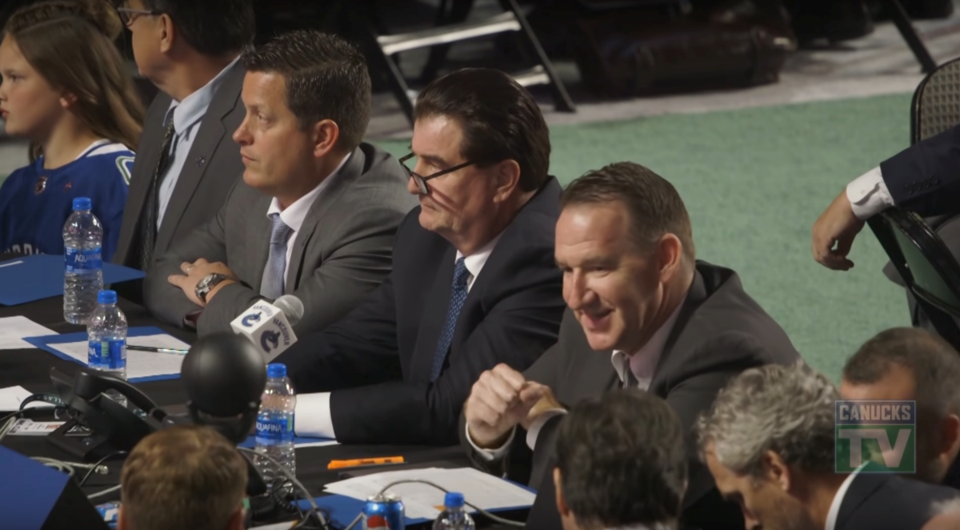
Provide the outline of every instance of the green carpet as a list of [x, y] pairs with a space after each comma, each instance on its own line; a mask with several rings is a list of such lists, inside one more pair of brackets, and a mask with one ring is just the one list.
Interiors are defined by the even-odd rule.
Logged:
[[[903, 291], [885, 279], [881, 272], [886, 257], [868, 229], [860, 235], [850, 256], [857, 266], [850, 272], [832, 272], [812, 261], [809, 232], [813, 221], [845, 184], [909, 144], [909, 95], [890, 96], [689, 115], [673, 115], [626, 122], [554, 127], [551, 131], [553, 151], [551, 171], [565, 184], [584, 172], [614, 161], [630, 160], [650, 167], [678, 187], [692, 217], [699, 258], [738, 270], [746, 289], [785, 329], [810, 364], [838, 381], [843, 363], [863, 341], [884, 328], [910, 324]], [[407, 152], [408, 141], [379, 142], [386, 149], [399, 156]]]

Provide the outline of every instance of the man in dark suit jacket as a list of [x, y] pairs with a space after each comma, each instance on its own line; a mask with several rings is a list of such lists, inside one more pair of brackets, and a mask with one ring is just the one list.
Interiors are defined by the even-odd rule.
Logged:
[[[763, 363], [791, 363], [799, 357], [783, 330], [745, 293], [735, 272], [696, 260], [689, 217], [677, 191], [668, 182], [643, 166], [622, 162], [588, 173], [567, 187], [556, 231], [556, 260], [564, 274], [564, 295], [569, 309], [561, 325], [559, 342], [524, 373], [502, 366], [481, 375], [464, 408], [463, 444], [479, 467], [523, 481], [538, 489], [538, 499], [528, 519], [528, 528], [555, 528], [559, 526], [551, 497], [553, 489], [550, 474], [557, 425], [566, 408], [586, 398], [623, 386], [644, 388], [673, 406], [688, 436], [697, 415], [708, 407], [730, 376]], [[685, 498], [682, 524], [723, 529], [742, 523], [735, 507], [722, 503], [709, 475], [697, 458], [693, 442], [689, 442], [690, 480]]]
[[397, 233], [392, 273], [356, 310], [321, 334], [304, 337], [275, 361], [285, 363], [298, 395], [296, 431], [302, 435], [332, 437], [342, 442], [455, 444], [458, 414], [469, 389], [481, 372], [503, 362], [522, 370], [532, 364], [555, 339], [563, 309], [560, 275], [553, 262], [553, 236], [561, 187], [548, 173], [550, 144], [547, 126], [533, 97], [505, 73], [487, 69], [465, 69], [435, 80], [418, 96], [411, 148], [417, 162], [411, 162], [409, 190], [419, 196], [421, 205], [404, 220]]
[[840, 389], [843, 399], [856, 400], [895, 400], [916, 401], [918, 416], [915, 452], [917, 471], [909, 477], [960, 490], [960, 372], [960, 356], [949, 343], [925, 330], [917, 328], [893, 328], [880, 333], [863, 344], [844, 366]]
[[[390, 271], [393, 240], [399, 223], [417, 201], [406, 191], [407, 175], [395, 158], [361, 140], [369, 120], [370, 79], [362, 54], [338, 37], [315, 32], [290, 32], [259, 48], [245, 53], [243, 59], [247, 70], [242, 97], [249, 113], [233, 137], [239, 143], [246, 170], [217, 217], [176, 244], [148, 271], [144, 292], [147, 307], [165, 322], [180, 326], [195, 318], [200, 335], [229, 330], [231, 321], [257, 301], [292, 293], [302, 301], [306, 310], [294, 331], [306, 332], [325, 328], [354, 308], [365, 294], [377, 287]], [[323, 87], [323, 97], [318, 97], [312, 87]]]
[[879, 464], [862, 458], [840, 443], [863, 444], [860, 439], [838, 440], [835, 410], [839, 396], [833, 384], [823, 375], [802, 364], [788, 367], [773, 365], [748, 370], [731, 380], [708, 411], [698, 421], [697, 432], [700, 449], [721, 493], [741, 506], [748, 529], [847, 530], [919, 530], [934, 514], [934, 502], [958, 497], [956, 490], [898, 477]]
[[[240, 96], [245, 70], [239, 61], [240, 49], [252, 42], [256, 30], [250, 0], [126, 0], [118, 10], [132, 33], [132, 47], [139, 71], [160, 90], [148, 110], [133, 170], [114, 263], [145, 270], [172, 245], [214, 217], [243, 171], [238, 146], [229, 138], [246, 116]], [[137, 288], [124, 290], [124, 296], [140, 300], [138, 281]]]
[[[833, 270], [849, 270], [854, 264], [847, 257], [856, 236], [869, 218], [892, 206], [897, 206], [924, 216], [928, 225], [935, 230], [955, 257], [960, 257], [960, 185], [960, 124], [940, 134], [914, 144], [848, 184], [821, 215], [813, 226], [812, 239], [814, 259], [823, 265]], [[907, 298], [913, 325], [936, 331], [926, 316], [917, 305], [912, 293], [907, 292]], [[892, 264], [888, 262], [883, 273], [892, 281], [902, 286], [903, 282]]]

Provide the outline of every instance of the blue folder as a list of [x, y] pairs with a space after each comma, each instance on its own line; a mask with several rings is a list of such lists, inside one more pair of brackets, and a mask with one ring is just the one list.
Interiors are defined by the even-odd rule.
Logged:
[[[31, 255], [0, 262], [0, 305], [13, 306], [63, 295], [64, 274], [65, 266], [64, 257], [59, 255]], [[108, 285], [142, 278], [146, 275], [142, 271], [109, 263], [103, 263], [104, 284]]]
[[[22, 339], [38, 348], [42, 349], [51, 353], [62, 359], [74, 362], [86, 366], [86, 364], [78, 360], [55, 349], [50, 345], [85, 341], [89, 338], [86, 332], [73, 333], [35, 337], [26, 337]], [[133, 327], [128, 330], [128, 339], [132, 337], [155, 335], [168, 333], [157, 327]], [[175, 374], [166, 374], [154, 376], [137, 378], [130, 378], [129, 382], [136, 383], [161, 380], [176, 379], [180, 377], [179, 373]]]

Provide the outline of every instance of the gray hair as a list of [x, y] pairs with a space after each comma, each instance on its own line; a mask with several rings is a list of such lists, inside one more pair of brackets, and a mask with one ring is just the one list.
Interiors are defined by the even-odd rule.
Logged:
[[701, 456], [703, 459], [706, 446], [712, 442], [714, 453], [719, 462], [735, 473], [757, 476], [761, 472], [763, 455], [768, 451], [774, 451], [789, 465], [808, 471], [830, 472], [834, 466], [835, 436], [834, 404], [839, 397], [836, 387], [823, 375], [800, 361], [792, 366], [770, 365], [749, 369], [733, 378], [719, 394], [710, 410], [700, 415], [696, 427]]

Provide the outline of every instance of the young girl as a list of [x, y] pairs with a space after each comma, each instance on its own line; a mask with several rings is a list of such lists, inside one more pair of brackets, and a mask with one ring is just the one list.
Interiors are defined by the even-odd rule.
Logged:
[[59, 0], [26, 6], [14, 13], [6, 23], [0, 49], [0, 112], [9, 135], [31, 140], [31, 164], [12, 173], [0, 188], [0, 252], [63, 254], [62, 228], [72, 210], [73, 197], [90, 197], [94, 214], [104, 227], [102, 258], [109, 261], [116, 247], [137, 142], [141, 129], [144, 111], [131, 78], [113, 41], [122, 30], [122, 22], [107, 0]]

